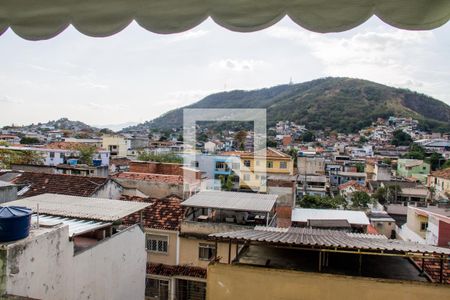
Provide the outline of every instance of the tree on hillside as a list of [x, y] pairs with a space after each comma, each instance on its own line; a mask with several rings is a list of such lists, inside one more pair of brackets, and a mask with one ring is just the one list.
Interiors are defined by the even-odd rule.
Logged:
[[313, 132], [311, 131], [305, 131], [307, 132], [303, 133], [302, 138], [301, 136], [302, 140], [302, 141], [306, 143], [315, 141], [315, 136]]
[[409, 152], [408, 152], [402, 156], [402, 158], [413, 159], [418, 159], [422, 160], [425, 159], [426, 155], [425, 149], [421, 146], [417, 144], [413, 143], [412, 143], [409, 148]]
[[355, 166], [356, 166], [357, 172], [364, 172], [365, 168], [365, 165], [363, 163], [357, 162]]
[[40, 143], [39, 139], [38, 139], [34, 137], [23, 137], [20, 141], [21, 144], [40, 144]]
[[387, 198], [389, 202], [395, 202], [398, 198], [398, 196], [402, 193], [402, 189], [400, 185], [396, 184], [395, 184], [387, 187]]
[[377, 200], [380, 204], [384, 204], [387, 202], [388, 198], [387, 189], [383, 187], [379, 187], [375, 192], [373, 195], [373, 198]]
[[432, 171], [439, 169], [442, 164], [446, 162], [445, 158], [440, 154], [435, 152], [433, 152], [429, 157], [424, 160], [431, 165], [430, 166], [430, 167]]
[[447, 160], [442, 164], [440, 169], [442, 170], [448, 168], [450, 168], [450, 159], [448, 160]]
[[234, 138], [238, 147], [238, 149], [243, 150], [244, 148], [247, 135], [247, 132], [243, 130], [239, 130], [235, 135]]
[[399, 146], [408, 146], [412, 143], [412, 139], [410, 135], [406, 133], [401, 130], [395, 130], [393, 134], [393, 138], [391, 142], [392, 145]]
[[368, 208], [368, 203], [369, 205], [372, 201], [371, 198], [366, 192], [362, 191], [357, 191], [353, 193], [351, 198], [352, 204], [352, 208]]

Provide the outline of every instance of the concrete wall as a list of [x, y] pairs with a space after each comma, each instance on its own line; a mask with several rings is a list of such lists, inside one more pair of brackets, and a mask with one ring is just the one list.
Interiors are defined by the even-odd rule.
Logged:
[[303, 174], [311, 175], [324, 174], [325, 172], [325, 159], [321, 157], [311, 157], [301, 156], [297, 158], [298, 174], [305, 175]]
[[145, 237], [140, 227], [134, 226], [100, 243], [94, 247], [80, 253], [74, 256], [73, 265], [73, 269], [68, 271], [73, 276], [69, 282], [73, 282], [71, 292], [74, 297], [72, 299], [96, 299], [103, 300], [144, 299], [145, 290], [146, 263], [147, 259], [145, 249]]
[[137, 189], [146, 195], [147, 197], [162, 198], [166, 197], [170, 195], [175, 195], [183, 199], [183, 185], [149, 181], [118, 178], [113, 179], [128, 188], [133, 188]]
[[123, 189], [118, 183], [112, 180], [109, 180], [108, 182], [95, 193], [91, 197], [110, 199], [120, 199], [121, 195], [122, 195]]
[[[0, 292], [36, 299], [56, 300], [89, 299], [144, 299], [146, 264], [145, 241], [143, 232], [138, 226], [134, 226], [100, 242], [96, 245], [74, 256], [74, 247], [68, 236], [68, 226], [54, 228], [42, 228], [33, 230], [27, 239], [1, 246], [0, 252], [6, 255], [6, 282], [2, 279], [0, 283]], [[5, 265], [3, 260], [3, 270]]]
[[353, 300], [375, 300], [384, 299], [407, 300], [440, 299], [447, 299], [450, 293], [450, 286], [427, 283], [396, 281], [316, 273], [312, 273], [236, 265], [213, 264], [208, 266], [207, 289], [207, 299], [211, 300], [240, 299], [248, 299], [269, 300], [273, 299], [332, 300], [340, 299]]
[[68, 238], [68, 227], [63, 227], [55, 230], [49, 229], [38, 229], [43, 232], [34, 238], [24, 240], [11, 244], [7, 246], [7, 275], [6, 292], [10, 294], [39, 299], [76, 299], [67, 292], [72, 284], [74, 283], [71, 277], [72, 267], [73, 247]]

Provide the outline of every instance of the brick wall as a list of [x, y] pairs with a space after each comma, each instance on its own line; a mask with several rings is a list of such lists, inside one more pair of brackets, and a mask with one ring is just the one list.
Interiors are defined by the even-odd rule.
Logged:
[[183, 170], [181, 164], [168, 163], [150, 162], [129, 162], [129, 172], [148, 173], [156, 174], [175, 175], [183, 175]]

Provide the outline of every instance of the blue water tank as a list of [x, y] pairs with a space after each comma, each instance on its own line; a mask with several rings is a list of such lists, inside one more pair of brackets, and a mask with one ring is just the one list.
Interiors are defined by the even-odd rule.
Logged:
[[8, 207], [0, 207], [0, 242], [6, 242], [13, 241], [21, 239], [26, 238], [29, 234], [31, 219], [32, 210], [26, 207], [12, 206]]
[[69, 165], [73, 166], [77, 165], [78, 161], [77, 159], [68, 159], [67, 162]]

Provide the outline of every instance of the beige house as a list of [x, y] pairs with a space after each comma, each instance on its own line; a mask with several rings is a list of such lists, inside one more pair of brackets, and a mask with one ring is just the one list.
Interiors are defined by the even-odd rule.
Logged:
[[103, 135], [102, 138], [102, 147], [110, 152], [111, 157], [127, 157], [128, 151], [131, 147], [131, 140], [121, 135]]
[[428, 187], [433, 187], [435, 190], [435, 194], [434, 196], [435, 200], [444, 199], [449, 199], [450, 197], [450, 168], [446, 168], [446, 169], [433, 172], [428, 177]]

